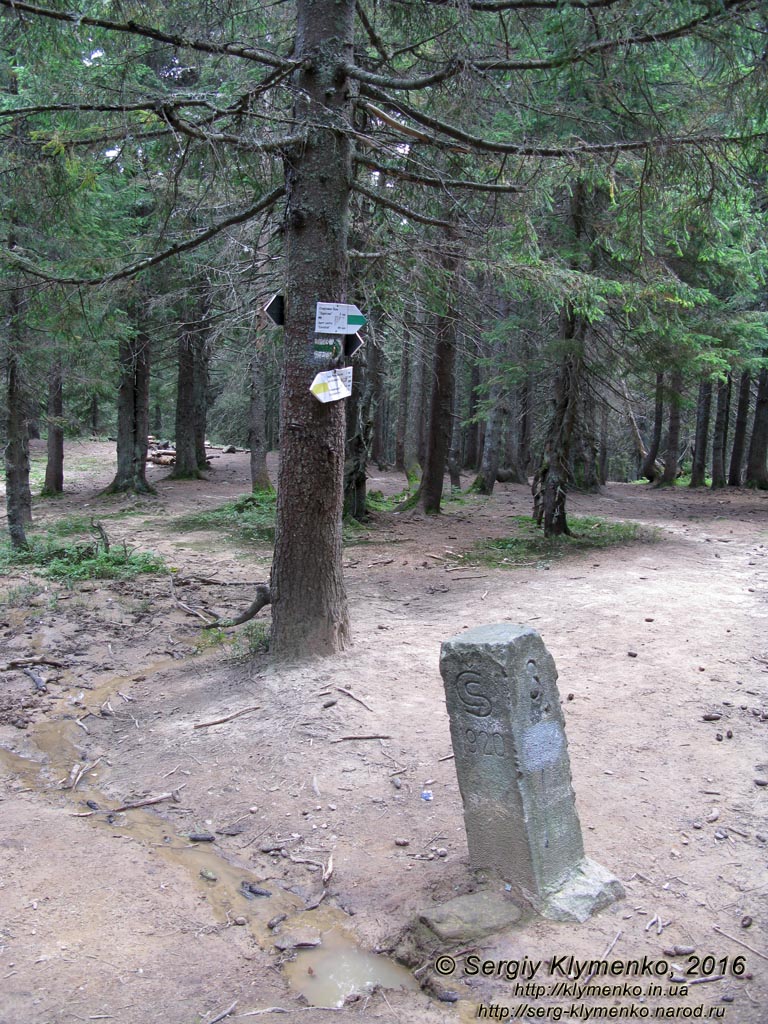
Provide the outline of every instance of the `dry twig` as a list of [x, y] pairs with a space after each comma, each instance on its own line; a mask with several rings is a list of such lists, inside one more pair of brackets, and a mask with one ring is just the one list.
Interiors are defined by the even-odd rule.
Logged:
[[336, 744], [342, 742], [360, 740], [364, 741], [371, 740], [377, 740], [391, 739], [391, 735], [375, 734], [374, 735], [346, 736], [335, 739], [331, 741], [332, 744]]
[[233, 713], [225, 717], [208, 722], [195, 724], [192, 728], [196, 729], [205, 728], [228, 722], [240, 716], [260, 709], [260, 706], [252, 706]]
[[337, 691], [346, 695], [361, 705], [368, 710], [372, 712], [373, 710], [367, 703], [360, 698], [356, 696], [347, 689], [340, 687], [336, 687]]

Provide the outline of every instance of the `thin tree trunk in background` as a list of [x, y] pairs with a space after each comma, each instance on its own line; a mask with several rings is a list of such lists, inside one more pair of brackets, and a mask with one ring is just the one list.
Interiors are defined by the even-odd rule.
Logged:
[[173, 479], [199, 479], [202, 475], [198, 466], [195, 436], [195, 347], [194, 324], [185, 324], [180, 332], [177, 343], [178, 368], [177, 375], [177, 394], [175, 424], [176, 461], [170, 475]]
[[660, 480], [660, 485], [674, 485], [678, 472], [678, 461], [680, 445], [680, 438], [683, 376], [681, 370], [675, 370], [672, 375], [666, 452], [664, 464], [664, 470]]
[[751, 386], [751, 374], [749, 370], [744, 370], [741, 375], [734, 429], [734, 435], [728, 477], [728, 485], [737, 487], [741, 486], [742, 478], [742, 471], [746, 441], [749, 411]]
[[371, 337], [366, 347], [367, 373], [371, 395], [372, 414], [373, 418], [370, 451], [371, 460], [383, 471], [387, 461], [385, 424], [386, 414], [386, 395], [384, 389], [384, 381], [386, 373], [386, 365], [385, 354], [375, 337]]
[[207, 418], [209, 400], [208, 396], [210, 352], [207, 325], [202, 320], [194, 343], [193, 408], [193, 419], [194, 441], [197, 468], [201, 473], [205, 470], [210, 468], [206, 448]]
[[659, 475], [656, 463], [660, 448], [663, 429], [664, 397], [664, 372], [657, 372], [656, 379], [653, 434], [639, 474], [650, 482], [654, 482]]
[[600, 434], [598, 468], [598, 477], [600, 485], [603, 486], [607, 483], [609, 459], [608, 454], [608, 440], [609, 416], [610, 408], [607, 401], [604, 398], [600, 404], [601, 413], [600, 422]]
[[28, 549], [25, 525], [31, 521], [31, 493], [29, 487], [29, 440], [27, 431], [25, 410], [26, 396], [21, 381], [17, 355], [11, 338], [6, 362], [7, 442], [4, 450], [7, 518], [11, 546], [16, 549]]
[[374, 387], [368, 371], [366, 360], [370, 353], [366, 352], [365, 357], [356, 364], [353, 379], [352, 395], [346, 401], [346, 456], [344, 472], [344, 514], [362, 523], [367, 517], [367, 463], [372, 442], [373, 426], [373, 399]]
[[460, 472], [461, 468], [461, 444], [462, 434], [461, 411], [464, 397], [462, 391], [463, 375], [459, 371], [455, 375], [454, 393], [451, 423], [451, 434], [449, 451], [447, 460], [451, 486], [452, 490], [460, 490], [461, 486]]
[[407, 347], [403, 346], [401, 353], [400, 375], [398, 395], [398, 413], [395, 444], [395, 469], [405, 473], [405, 443], [407, 424], [409, 387], [410, 361]]
[[587, 324], [582, 317], [577, 317], [570, 306], [561, 316], [561, 335], [563, 340], [573, 343], [564, 354], [557, 370], [554, 385], [554, 407], [545, 439], [542, 463], [534, 476], [533, 488], [534, 504], [534, 516], [538, 524], [543, 526], [545, 536], [570, 535], [566, 514], [566, 499], [570, 450], [578, 410], [582, 371], [582, 356]]
[[351, 136], [343, 128], [351, 122], [351, 91], [345, 69], [353, 62], [355, 0], [297, 0], [295, 58], [301, 63], [293, 79], [295, 122], [309, 127], [305, 141], [285, 152], [286, 206], [284, 240], [286, 258], [284, 352], [281, 388], [280, 451], [275, 547], [270, 586], [272, 613], [271, 650], [279, 659], [335, 654], [349, 643], [350, 627], [342, 561], [342, 525], [345, 448], [345, 401], [322, 404], [309, 392], [317, 370], [306, 341], [314, 333], [316, 300], [343, 302], [347, 297], [347, 248], [350, 183], [353, 177]]
[[531, 446], [533, 430], [533, 404], [532, 400], [533, 382], [530, 372], [517, 387], [517, 399], [518, 409], [517, 413], [518, 427], [517, 456], [517, 473], [521, 483], [527, 483], [531, 462]]
[[726, 462], [727, 437], [729, 420], [732, 378], [730, 371], [725, 380], [719, 382], [718, 386], [715, 423], [713, 439], [712, 470], [712, 489], [718, 489], [726, 486], [727, 481], [725, 468]]
[[467, 430], [464, 459], [465, 468], [475, 471], [479, 468], [481, 453], [480, 445], [479, 424], [474, 418], [477, 414], [478, 398], [478, 391], [480, 384], [480, 368], [476, 357], [472, 359], [469, 389], [468, 416], [469, 424]]
[[690, 487], [698, 487], [703, 486], [705, 482], [711, 411], [712, 389], [712, 382], [709, 377], [700, 381], [697, 403], [695, 439], [691, 473]]
[[249, 427], [248, 442], [250, 450], [250, 462], [251, 488], [253, 492], [268, 491], [273, 490], [267, 467], [267, 456], [268, 448], [266, 438], [265, 367], [262, 353], [257, 347], [252, 356], [249, 388], [250, 392], [249, 411]]
[[43, 495], [55, 495], [63, 493], [64, 473], [63, 383], [61, 358], [56, 356], [49, 372], [47, 431], [47, 459]]
[[133, 491], [137, 493], [155, 493], [146, 478], [146, 460], [148, 447], [150, 360], [150, 344], [148, 336], [139, 330], [133, 338], [121, 340], [119, 347], [120, 381], [118, 396], [117, 471], [112, 483], [106, 489], [106, 493]]
[[455, 307], [458, 283], [458, 256], [453, 238], [446, 239], [446, 250], [441, 261], [445, 279], [445, 292], [442, 298], [444, 305], [437, 318], [429, 417], [426, 441], [424, 471], [420, 493], [420, 503], [427, 514], [438, 514], [440, 510], [451, 435], [457, 338], [457, 312]]
[[487, 417], [480, 469], [471, 488], [481, 494], [488, 495], [493, 493], [499, 466], [502, 437], [502, 428], [504, 421], [504, 410], [501, 397], [496, 386], [492, 386], [491, 393], [491, 407]]
[[423, 403], [422, 399], [424, 362], [421, 352], [422, 338], [414, 332], [411, 336], [411, 344], [409, 348], [409, 371], [407, 412], [404, 441], [404, 468], [410, 488], [421, 479], [421, 463], [419, 457], [420, 431], [423, 420]]
[[98, 397], [96, 394], [92, 394], [90, 403], [89, 414], [89, 421], [92, 433], [96, 436], [98, 434], [99, 422], [99, 406]]
[[749, 446], [745, 484], [749, 487], [760, 489], [768, 489], [768, 368], [763, 368], [760, 372], [758, 379], [758, 386], [752, 433]]

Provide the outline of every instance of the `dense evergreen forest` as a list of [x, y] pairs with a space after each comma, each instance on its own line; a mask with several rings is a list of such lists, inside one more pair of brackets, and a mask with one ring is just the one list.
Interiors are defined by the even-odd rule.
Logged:
[[[768, 326], [766, 314], [766, 188], [768, 21], [760, 0], [389, 0], [297, 0], [276, 4], [118, 2], [34, 3], [0, 0], [0, 293], [8, 528], [12, 544], [23, 549], [30, 517], [29, 436], [48, 438], [47, 496], [64, 488], [63, 437], [88, 433], [117, 439], [118, 467], [111, 489], [145, 491], [148, 435], [175, 441], [177, 478], [195, 478], [206, 471], [205, 438], [251, 447], [253, 489], [269, 488], [265, 452], [281, 450], [272, 580], [256, 601], [271, 604], [276, 655], [343, 648], [350, 630], [341, 564], [342, 516], [366, 517], [366, 463], [397, 467], [426, 513], [440, 512], [446, 467], [454, 487], [468, 470], [479, 493], [490, 493], [496, 481], [533, 482], [534, 511], [546, 535], [568, 533], [567, 492], [598, 489], [607, 479], [719, 487], [768, 487]], [[322, 405], [308, 390], [316, 372], [345, 364], [343, 355], [315, 349], [316, 302], [354, 302], [367, 318], [350, 399]], [[275, 293], [284, 296], [284, 325], [275, 326], [263, 310]]]

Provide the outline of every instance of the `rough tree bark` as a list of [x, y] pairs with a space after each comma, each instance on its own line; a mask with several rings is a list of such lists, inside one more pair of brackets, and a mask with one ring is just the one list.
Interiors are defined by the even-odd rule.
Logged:
[[728, 476], [728, 486], [741, 487], [742, 477], [742, 469], [746, 444], [746, 439], [750, 400], [751, 384], [751, 374], [749, 370], [745, 370], [741, 373], [734, 429], [734, 434]]
[[760, 489], [768, 489], [768, 368], [763, 368], [760, 372], [758, 380], [758, 389], [751, 437], [748, 454], [745, 485], [749, 487]]
[[314, 332], [316, 302], [346, 301], [348, 208], [352, 177], [351, 133], [337, 129], [351, 123], [351, 90], [345, 69], [353, 60], [355, 0], [298, 0], [295, 55], [303, 64], [295, 76], [295, 122], [306, 127], [306, 141], [285, 153], [286, 205], [285, 233], [286, 273], [284, 356], [281, 386], [281, 445], [275, 548], [270, 587], [272, 618], [271, 650], [278, 659], [333, 654], [346, 646], [351, 636], [342, 566], [342, 530], [345, 402], [319, 403], [308, 389], [319, 366], [313, 363], [310, 341]]
[[43, 493], [46, 497], [63, 493], [64, 438], [63, 419], [63, 378], [61, 358], [56, 356], [49, 371], [47, 423], [47, 458]]
[[725, 380], [719, 382], [717, 395], [716, 414], [713, 438], [712, 469], [712, 489], [718, 489], [726, 486], [726, 453], [731, 393], [732, 378], [729, 371]]
[[121, 340], [119, 347], [120, 381], [118, 397], [117, 472], [111, 484], [106, 488], [105, 493], [132, 491], [139, 493], [155, 493], [146, 478], [146, 465], [149, 425], [150, 340], [143, 331], [139, 330], [131, 338]]
[[690, 487], [700, 487], [704, 485], [705, 481], [710, 420], [711, 416], [712, 382], [709, 377], [700, 381], [697, 403], [696, 427], [691, 474]]

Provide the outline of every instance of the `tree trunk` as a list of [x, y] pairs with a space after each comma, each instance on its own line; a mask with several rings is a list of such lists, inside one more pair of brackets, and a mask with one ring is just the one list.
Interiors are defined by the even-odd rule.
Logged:
[[554, 384], [554, 408], [545, 440], [542, 464], [534, 476], [533, 488], [534, 502], [534, 516], [538, 524], [543, 525], [545, 537], [571, 534], [566, 517], [566, 499], [570, 450], [578, 410], [582, 368], [582, 355], [587, 323], [569, 307], [561, 317], [562, 338], [572, 343], [565, 352], [558, 367]]
[[194, 416], [194, 440], [197, 469], [201, 472], [210, 468], [206, 447], [209, 377], [210, 352], [207, 325], [201, 320], [199, 335], [195, 338], [194, 353], [193, 400]]
[[436, 341], [434, 355], [430, 409], [426, 442], [424, 470], [420, 492], [420, 502], [426, 514], [436, 514], [440, 512], [444, 481], [451, 436], [454, 385], [457, 339], [456, 325], [457, 317], [455, 305], [458, 269], [458, 255], [453, 237], [449, 234], [441, 263], [444, 274], [444, 293], [442, 297], [443, 306], [437, 318]]
[[386, 394], [383, 386], [386, 373], [386, 366], [385, 355], [375, 336], [370, 336], [366, 348], [366, 359], [367, 363], [366, 374], [370, 387], [372, 410], [372, 434], [370, 444], [370, 455], [372, 460], [382, 471], [385, 467], [387, 462], [386, 426]]
[[348, 204], [352, 178], [351, 134], [344, 130], [351, 120], [351, 89], [344, 68], [353, 62], [355, 0], [298, 0], [295, 56], [302, 64], [294, 79], [295, 121], [307, 129], [306, 141], [284, 154], [287, 201], [285, 226], [286, 280], [284, 355], [281, 389], [280, 461], [275, 548], [270, 587], [272, 614], [271, 649], [279, 659], [334, 654], [347, 645], [350, 635], [347, 600], [342, 568], [342, 528], [345, 421], [344, 401], [321, 404], [308, 390], [320, 364], [314, 362], [307, 341], [313, 337], [317, 301], [342, 302], [346, 300], [347, 266]]
[[728, 477], [728, 486], [741, 487], [742, 477], [742, 469], [745, 449], [750, 400], [751, 382], [751, 374], [749, 370], [744, 370], [741, 375], [734, 430], [734, 435]]
[[610, 409], [609, 404], [604, 398], [601, 404], [600, 435], [598, 466], [599, 485], [603, 486], [607, 483], [608, 475], [609, 458], [608, 454], [609, 418]]
[[461, 489], [461, 436], [462, 432], [461, 419], [461, 411], [463, 403], [462, 384], [462, 376], [460, 372], [455, 374], [453, 405], [451, 417], [451, 432], [449, 452], [447, 461], [451, 488], [457, 491]]
[[517, 452], [517, 474], [521, 483], [527, 483], [531, 462], [531, 445], [533, 429], [533, 405], [532, 401], [533, 381], [530, 372], [520, 383], [517, 390], [517, 400], [518, 410], [517, 415], [518, 429]]
[[709, 377], [700, 382], [697, 403], [696, 426], [690, 485], [692, 487], [699, 487], [704, 485], [705, 481], [711, 410], [712, 388], [712, 382]]
[[407, 346], [403, 346], [401, 352], [400, 375], [398, 394], [398, 414], [396, 430], [395, 451], [395, 467], [398, 471], [405, 472], [405, 442], [407, 425], [410, 363]]
[[667, 441], [667, 447], [664, 464], [664, 469], [659, 484], [665, 486], [674, 484], [678, 474], [678, 462], [680, 443], [680, 433], [681, 421], [683, 376], [681, 370], [675, 370], [672, 376]]
[[760, 372], [758, 380], [758, 389], [752, 431], [747, 459], [746, 486], [761, 489], [768, 489], [768, 368], [763, 368]]
[[7, 425], [7, 442], [4, 452], [6, 487], [6, 504], [8, 527], [11, 546], [16, 549], [28, 549], [28, 544], [24, 526], [31, 521], [31, 493], [29, 487], [29, 441], [25, 416], [26, 394], [21, 382], [18, 357], [11, 341], [7, 355], [6, 371]]
[[100, 423], [99, 416], [99, 404], [98, 397], [94, 392], [91, 397], [89, 412], [89, 422], [91, 430], [94, 435], [98, 435]]
[[713, 439], [712, 474], [712, 489], [718, 489], [726, 486], [726, 450], [730, 408], [731, 388], [732, 378], [729, 371], [725, 381], [719, 382], [717, 396], [716, 415]]
[[155, 493], [146, 478], [146, 461], [148, 445], [150, 360], [150, 344], [148, 336], [140, 330], [133, 337], [121, 341], [119, 346], [120, 380], [118, 396], [117, 469], [115, 477], [104, 493], [131, 491], [138, 493]]
[[475, 471], [479, 468], [481, 456], [479, 424], [476, 420], [478, 401], [478, 390], [480, 386], [480, 370], [477, 358], [472, 360], [469, 390], [468, 417], [469, 423], [467, 431], [464, 459], [465, 468]]
[[347, 424], [346, 453], [344, 480], [344, 514], [362, 523], [367, 517], [367, 464], [372, 442], [374, 387], [365, 361], [361, 360], [356, 366], [351, 398], [346, 402]]
[[64, 434], [63, 423], [63, 380], [61, 358], [56, 356], [49, 372], [47, 428], [47, 459], [43, 494], [51, 496], [63, 493]]
[[652, 483], [657, 479], [659, 473], [656, 465], [660, 447], [663, 428], [664, 398], [664, 372], [657, 372], [656, 379], [654, 417], [653, 431], [651, 441], [641, 468], [640, 475]]
[[407, 407], [408, 411], [405, 430], [404, 445], [404, 467], [409, 487], [413, 487], [421, 479], [421, 464], [419, 456], [421, 426], [423, 421], [423, 393], [424, 361], [422, 353], [423, 340], [420, 334], [414, 332], [411, 336], [409, 359], [410, 370]]
[[196, 341], [194, 324], [184, 324], [178, 338], [177, 347], [178, 362], [177, 381], [177, 393], [175, 426], [176, 461], [170, 475], [173, 479], [198, 479], [203, 476], [198, 467], [197, 454], [195, 439], [195, 351]]
[[264, 359], [262, 351], [258, 348], [253, 353], [251, 362], [248, 442], [250, 450], [250, 462], [251, 488], [253, 492], [269, 491], [273, 490], [267, 467], [266, 415]]

